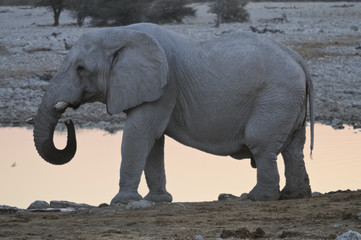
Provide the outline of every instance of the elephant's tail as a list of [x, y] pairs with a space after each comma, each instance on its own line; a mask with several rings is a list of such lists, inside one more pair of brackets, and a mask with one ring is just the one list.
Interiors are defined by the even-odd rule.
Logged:
[[314, 99], [315, 101], [314, 95], [315, 95], [314, 91], [313, 82], [310, 74], [306, 66], [302, 57], [297, 53], [288, 48], [283, 45], [280, 44], [281, 48], [285, 50], [294, 57], [295, 61], [300, 64], [305, 74], [306, 78], [306, 98], [308, 98], [309, 104], [309, 109], [310, 129], [310, 133], [311, 137], [310, 146], [311, 153], [310, 154], [312, 159], [312, 153], [314, 146], [314, 123], [315, 119], [314, 114]]
[[302, 63], [302, 67], [305, 73], [306, 77], [306, 85], [307, 93], [309, 104], [309, 111], [310, 127], [310, 131], [311, 139], [310, 144], [311, 156], [312, 158], [312, 153], [314, 146], [314, 123], [315, 119], [314, 114], [314, 99], [315, 101], [314, 94], [315, 96], [314, 91], [313, 82], [311, 76], [304, 63]]

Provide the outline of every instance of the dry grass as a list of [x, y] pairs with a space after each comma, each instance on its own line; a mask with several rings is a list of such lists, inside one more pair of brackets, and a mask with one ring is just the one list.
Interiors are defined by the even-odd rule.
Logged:
[[[328, 56], [332, 57], [345, 56], [345, 57], [360, 56], [361, 55], [355, 48], [358, 46], [360, 46], [361, 36], [348, 36], [350, 37], [337, 38], [327, 41], [320, 42], [310, 41], [293, 41], [283, 42], [288, 46], [290, 46], [293, 50], [297, 52], [306, 59], [319, 58]], [[338, 50], [344, 47], [353, 47], [354, 51], [351, 50], [343, 51]], [[338, 49], [336, 50], [331, 50], [332, 46]]]

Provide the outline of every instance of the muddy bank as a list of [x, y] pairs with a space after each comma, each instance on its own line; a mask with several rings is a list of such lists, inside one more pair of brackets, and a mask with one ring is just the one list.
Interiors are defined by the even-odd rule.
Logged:
[[172, 240], [195, 239], [213, 240], [218, 238], [227, 239], [334, 239], [338, 236], [350, 230], [361, 232], [361, 192], [339, 191], [316, 196], [306, 199], [263, 202], [253, 202], [249, 200], [239, 198], [221, 201], [194, 203], [170, 203], [142, 204], [143, 208], [137, 203], [133, 203], [128, 206], [108, 206], [104, 204], [98, 207], [84, 207], [73, 211], [61, 212], [50, 212], [19, 210], [0, 213], [0, 239], [118, 239], [145, 239], [149, 240], [168, 239]]
[[[336, 120], [338, 124], [349, 124], [357, 127], [361, 127], [361, 46], [361, 4], [344, 5], [336, 3], [251, 3], [246, 6], [251, 16], [250, 22], [246, 23], [224, 24], [218, 29], [213, 27], [214, 15], [207, 13], [207, 5], [196, 4], [197, 14], [195, 18], [187, 18], [182, 25], [164, 25], [168, 29], [188, 35], [192, 38], [201, 39], [214, 38], [237, 31], [251, 31], [255, 29], [273, 38], [277, 39], [301, 54], [305, 59], [312, 75], [316, 92], [316, 121], [329, 124]], [[1, 7], [0, 19], [1, 23], [0, 32], [0, 126], [26, 126], [26, 119], [36, 114], [37, 107], [52, 75], [56, 72], [67, 52], [65, 48], [64, 39], [70, 44], [76, 42], [80, 35], [85, 32], [95, 30], [87, 27], [81, 28], [71, 25], [74, 21], [67, 13], [63, 14], [61, 21], [63, 25], [59, 27], [51, 27], [51, 14], [43, 8], [29, 8]], [[89, 104], [81, 107], [76, 112], [67, 110], [63, 118], [72, 118], [78, 127], [96, 127], [113, 131], [121, 128], [125, 118], [124, 114], [113, 116], [108, 115], [103, 104]]]

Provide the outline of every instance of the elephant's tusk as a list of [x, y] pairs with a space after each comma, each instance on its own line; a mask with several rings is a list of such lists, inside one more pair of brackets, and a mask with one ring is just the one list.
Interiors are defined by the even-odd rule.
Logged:
[[59, 102], [54, 105], [54, 109], [59, 112], [62, 112], [63, 111], [68, 107], [69, 103], [65, 102]]
[[29, 124], [35, 124], [35, 118], [33, 117], [28, 117], [30, 118], [26, 119], [26, 123]]

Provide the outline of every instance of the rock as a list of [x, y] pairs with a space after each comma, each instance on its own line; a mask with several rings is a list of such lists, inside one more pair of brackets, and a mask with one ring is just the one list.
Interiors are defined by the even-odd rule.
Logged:
[[30, 206], [26, 209], [45, 209], [50, 208], [50, 204], [45, 201], [42, 201], [38, 200], [34, 202], [30, 204]]
[[[48, 208], [46, 209], [29, 209], [29, 211], [34, 212], [62, 212], [62, 210], [58, 208]], [[75, 211], [75, 209], [71, 208], [68, 209]]]
[[294, 238], [297, 239], [295, 238], [301, 234], [298, 232], [287, 231], [283, 231], [279, 236], [279, 238]]
[[361, 213], [360, 211], [357, 215], [357, 217], [360, 221], [361, 219]]
[[51, 48], [43, 47], [31, 47], [27, 48], [24, 48], [23, 50], [28, 53], [41, 52], [48, 51], [52, 51], [52, 49]]
[[234, 231], [235, 230], [223, 230], [220, 237], [223, 238], [229, 238], [233, 237], [236, 238], [247, 239], [251, 237], [252, 237], [252, 235], [248, 229], [244, 227], [239, 229]]
[[321, 196], [323, 194], [319, 192], [312, 192], [312, 196], [314, 197], [317, 196]]
[[342, 225], [338, 224], [334, 224], [332, 227], [336, 229], [340, 228]]
[[103, 203], [99, 205], [98, 208], [108, 207], [110, 205], [106, 203]]
[[95, 207], [87, 204], [81, 204], [65, 201], [51, 201], [50, 204], [50, 208], [72, 208], [76, 209], [83, 208], [92, 208]]
[[335, 118], [332, 120], [331, 126], [335, 129], [342, 129], [344, 128], [342, 120]]
[[203, 237], [200, 235], [196, 235], [194, 239], [197, 240], [203, 240]]
[[221, 193], [218, 197], [218, 201], [222, 201], [235, 199], [239, 197], [237, 197], [231, 194]]
[[115, 206], [119, 208], [124, 208], [127, 206], [125, 204], [119, 203], [114, 203], [116, 204], [113, 203], [109, 206]]
[[358, 31], [358, 26], [354, 25], [349, 28], [354, 31]]
[[347, 232], [337, 237], [336, 240], [361, 240], [361, 234], [355, 231], [350, 230], [350, 231]]
[[18, 208], [5, 205], [0, 205], [0, 214], [8, 214], [17, 212], [19, 210]]
[[7, 49], [4, 45], [0, 43], [0, 56], [2, 56], [9, 55], [9, 51]]
[[153, 202], [151, 202], [143, 199], [139, 201], [131, 201], [131, 202], [127, 204], [126, 209], [129, 210], [142, 209], [150, 207], [155, 205], [155, 203]]
[[105, 129], [107, 125], [108, 124], [104, 121], [100, 121], [97, 123], [97, 127], [99, 127], [101, 129]]
[[248, 193], [242, 193], [240, 197], [241, 201], [242, 200], [248, 199]]
[[261, 228], [257, 228], [255, 232], [252, 233], [252, 237], [255, 238], [263, 238], [265, 235], [265, 233], [263, 229]]

